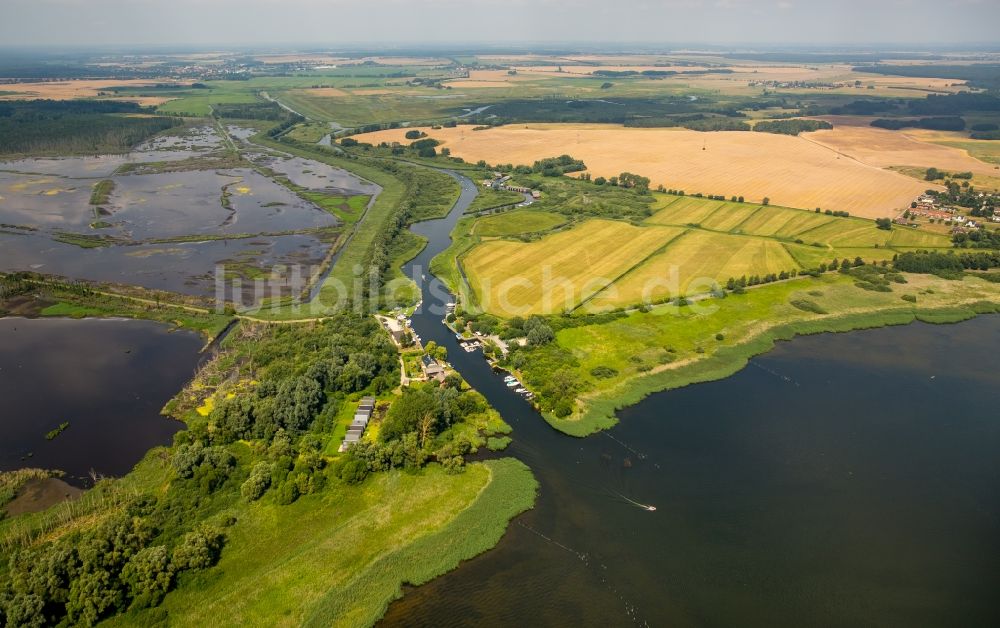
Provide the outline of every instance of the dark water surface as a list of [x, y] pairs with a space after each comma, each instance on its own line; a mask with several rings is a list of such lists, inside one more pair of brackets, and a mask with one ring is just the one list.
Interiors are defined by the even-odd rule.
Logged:
[[[81, 486], [89, 484], [89, 472], [117, 476], [127, 473], [152, 447], [170, 443], [173, 435], [183, 425], [160, 415], [161, 407], [192, 377], [204, 341], [194, 332], [173, 331], [161, 324], [145, 321], [0, 318], [0, 470], [10, 470], [27, 466], [63, 470], [69, 483]], [[66, 420], [71, 426], [50, 442], [44, 435]]]
[[[411, 590], [390, 608], [382, 624], [394, 626], [523, 625], [810, 626], [1000, 626], [1000, 317], [986, 316], [954, 326], [920, 325], [802, 338], [782, 344], [731, 378], [654, 395], [620, 413], [621, 423], [610, 431], [578, 440], [555, 432], [492, 371], [479, 353], [464, 353], [441, 322], [440, 304], [452, 299], [427, 269], [430, 258], [447, 245], [449, 230], [476, 193], [466, 181], [462, 198], [450, 217], [415, 226], [431, 243], [406, 269], [410, 277], [428, 273], [422, 310], [412, 318], [420, 337], [447, 346], [451, 362], [514, 426], [512, 454], [529, 464], [542, 486], [537, 506], [514, 521], [498, 547], [424, 586]], [[653, 513], [636, 504], [656, 505]]]
[[[216, 290], [216, 274], [239, 275], [249, 280], [257, 276], [273, 278], [270, 296], [287, 295], [302, 288], [291, 283], [288, 269], [302, 265], [301, 275], [305, 277], [330, 254], [331, 236], [292, 232], [334, 227], [340, 222], [330, 213], [305, 200], [277, 182], [249, 168], [192, 170], [158, 173], [113, 174], [121, 165], [199, 157], [222, 145], [222, 138], [210, 127], [199, 127], [184, 133], [155, 137], [127, 155], [30, 159], [0, 162], [0, 271], [31, 271], [93, 281], [121, 283], [203, 297], [212, 297]], [[261, 153], [253, 155], [259, 161], [307, 187], [338, 194], [379, 194], [380, 187], [320, 162]], [[93, 186], [106, 177], [116, 183], [107, 203], [98, 210], [89, 203]], [[113, 238], [115, 243], [89, 249], [63, 240], [64, 233]], [[257, 234], [253, 237], [221, 240], [216, 236]], [[185, 235], [184, 241], [156, 242]], [[90, 226], [100, 219], [101, 228]]]

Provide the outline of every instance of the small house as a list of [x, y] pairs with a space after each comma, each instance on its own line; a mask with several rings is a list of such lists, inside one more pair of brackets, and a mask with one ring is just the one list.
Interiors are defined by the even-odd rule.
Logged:
[[402, 340], [406, 330], [402, 323], [398, 320], [390, 318], [386, 318], [384, 321], [384, 326], [393, 338], [397, 342]]
[[445, 368], [430, 356], [426, 355], [422, 359], [422, 369], [427, 379], [434, 379], [443, 380], [445, 375]]

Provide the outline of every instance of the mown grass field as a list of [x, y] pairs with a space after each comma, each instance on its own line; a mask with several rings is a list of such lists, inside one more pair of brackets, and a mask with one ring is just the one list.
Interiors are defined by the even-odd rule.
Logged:
[[[614, 425], [616, 410], [635, 403], [652, 392], [725, 377], [741, 369], [749, 358], [770, 348], [775, 340], [799, 334], [837, 331], [911, 322], [916, 318], [942, 322], [967, 318], [977, 313], [1000, 310], [1000, 285], [970, 277], [954, 282], [927, 275], [906, 275], [908, 284], [894, 284], [891, 292], [877, 292], [859, 289], [851, 278], [838, 273], [828, 273], [817, 278], [805, 277], [750, 289], [744, 294], [697, 302], [689, 306], [660, 305], [647, 312], [638, 311], [612, 321], [564, 329], [555, 335], [558, 345], [570, 351], [578, 363], [572, 367], [572, 377], [583, 385], [575, 412], [564, 420], [546, 414], [546, 419], [561, 431], [580, 436]], [[600, 365], [614, 370], [614, 377], [596, 378], [590, 372]], [[791, 301], [809, 301], [824, 313], [807, 311], [792, 305]], [[914, 304], [901, 299], [904, 294], [917, 298]], [[524, 375], [532, 378], [530, 361]]]
[[684, 295], [702, 294], [713, 289], [713, 285], [724, 285], [728, 278], [786, 272], [799, 269], [799, 265], [780, 242], [760, 238], [740, 237], [695, 230], [689, 230], [669, 243], [664, 250], [655, 254], [616, 282], [612, 287], [587, 302], [587, 310], [597, 311], [646, 302], [655, 302]]
[[589, 220], [572, 229], [553, 234], [535, 242], [525, 243], [506, 240], [485, 241], [477, 246], [463, 258], [463, 265], [480, 304], [488, 311], [507, 316], [540, 313], [556, 313], [572, 309], [681, 233], [679, 227], [637, 227], [623, 222], [604, 220]]
[[829, 264], [835, 259], [839, 260], [845, 258], [854, 259], [859, 257], [867, 263], [890, 260], [900, 251], [891, 248], [857, 247], [839, 247], [834, 249], [824, 246], [819, 247], [792, 243], [783, 243], [784, 247], [802, 268], [815, 268], [824, 263]]
[[[881, 230], [871, 221], [774, 206], [657, 194], [653, 214], [640, 225], [610, 220], [589, 220], [529, 242], [510, 239], [475, 241], [483, 236], [512, 238], [527, 232], [525, 221], [537, 226], [545, 213], [534, 211], [515, 211], [483, 217], [466, 227], [465, 255], [459, 258], [480, 304], [487, 311], [502, 316], [530, 313], [554, 314], [586, 304], [582, 312], [602, 311], [709, 292], [715, 284], [724, 285], [728, 279], [813, 269], [836, 260], [860, 258], [867, 262], [890, 260], [898, 251], [915, 248], [951, 248], [950, 239], [945, 235], [896, 226], [890, 231]], [[544, 288], [546, 279], [566, 279]]]
[[966, 151], [972, 157], [991, 164], [1000, 164], [1000, 142], [993, 140], [980, 140], [967, 139], [963, 140], [944, 140], [937, 143]]
[[460, 110], [457, 103], [450, 99], [433, 99], [430, 90], [424, 89], [420, 92], [403, 89], [398, 92], [388, 89], [381, 93], [356, 93], [346, 92], [336, 97], [312, 90], [290, 90], [280, 94], [281, 102], [310, 118], [335, 121], [339, 124], [348, 127], [404, 120], [423, 120], [446, 118]]
[[484, 216], [475, 223], [474, 233], [481, 236], [508, 236], [545, 231], [565, 224], [566, 220], [564, 216], [550, 212], [523, 210], [516, 210], [499, 214]]

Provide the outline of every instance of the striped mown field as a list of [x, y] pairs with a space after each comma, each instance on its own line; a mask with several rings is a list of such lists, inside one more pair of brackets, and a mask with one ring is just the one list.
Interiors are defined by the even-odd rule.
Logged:
[[576, 227], [547, 236], [537, 241], [528, 243], [506, 240], [491, 240], [479, 244], [462, 259], [462, 265], [482, 308], [504, 316], [556, 313], [571, 309], [600, 290], [682, 233], [682, 228], [661, 226], [637, 227], [624, 222], [596, 219], [584, 222]]
[[878, 229], [872, 221], [774, 206], [657, 194], [652, 215], [640, 226], [615, 220], [591, 219], [530, 242], [501, 238], [523, 232], [525, 219], [532, 211], [512, 212], [480, 218], [471, 231], [479, 236], [490, 234], [502, 237], [475, 244], [461, 262], [481, 308], [501, 316], [560, 313], [566, 311], [600, 311], [702, 294], [732, 278], [797, 272], [844, 259], [860, 258], [868, 263], [891, 260], [898, 251], [916, 248], [951, 248], [950, 239], [945, 235], [894, 226], [891, 231]]
[[729, 277], [777, 274], [802, 268], [779, 241], [762, 238], [745, 237], [694, 230], [690, 230], [674, 240], [663, 250], [636, 267], [613, 285], [587, 302], [587, 311], [597, 311], [646, 302], [656, 302], [684, 295], [702, 294], [711, 290], [714, 284], [724, 284]]

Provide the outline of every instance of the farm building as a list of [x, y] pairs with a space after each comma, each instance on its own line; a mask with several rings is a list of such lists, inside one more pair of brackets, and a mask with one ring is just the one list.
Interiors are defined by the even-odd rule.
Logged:
[[529, 195], [534, 199], [539, 199], [541, 196], [541, 192], [528, 187], [512, 185], [508, 183], [511, 179], [511, 175], [504, 175], [495, 171], [493, 179], [485, 179], [481, 182], [484, 187], [496, 190], [511, 191]]

